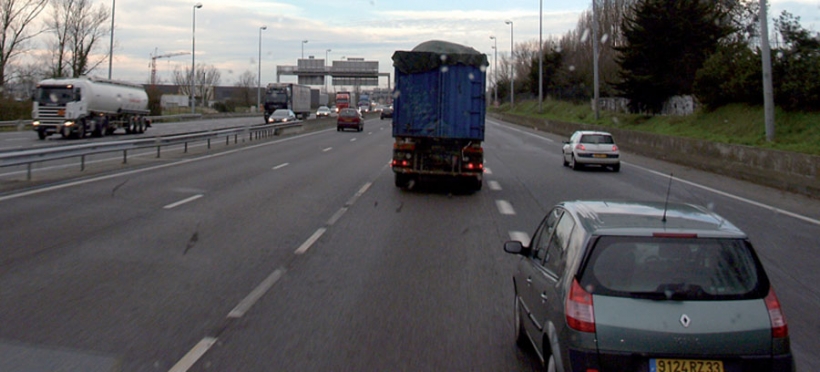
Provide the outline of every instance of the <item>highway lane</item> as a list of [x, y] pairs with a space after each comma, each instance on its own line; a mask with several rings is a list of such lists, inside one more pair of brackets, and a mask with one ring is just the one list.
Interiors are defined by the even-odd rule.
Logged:
[[[470, 196], [452, 192], [446, 185], [424, 184], [411, 193], [395, 189], [388, 163], [391, 147], [388, 121], [369, 120], [363, 133], [324, 131], [230, 151], [203, 159], [25, 197], [1, 201], [0, 317], [10, 325], [0, 328], [0, 353], [11, 344], [40, 352], [68, 349], [74, 357], [122, 366], [123, 370], [168, 370], [177, 363], [190, 362], [193, 370], [500, 370], [532, 370], [535, 357], [518, 351], [513, 344], [511, 274], [516, 259], [500, 251], [504, 240], [528, 235], [551, 205], [563, 199], [600, 198], [663, 200], [667, 191], [667, 172], [782, 208], [795, 206], [812, 220], [820, 210], [817, 201], [779, 194], [747, 184], [626, 154], [627, 165], [618, 173], [592, 171], [574, 172], [560, 165], [560, 138], [488, 121], [485, 189]], [[710, 205], [751, 235], [783, 302], [800, 371], [820, 368], [812, 351], [820, 349], [814, 335], [818, 302], [815, 268], [818, 225], [676, 180], [671, 199]], [[85, 221], [82, 227], [66, 221]], [[87, 221], [102, 222], [90, 228]]]
[[[3, 201], [0, 243], [5, 252], [0, 267], [0, 317], [11, 324], [0, 329], [0, 339], [51, 349], [56, 347], [105, 354], [122, 363], [124, 370], [145, 371], [160, 366], [166, 369], [192, 344], [189, 339], [217, 328], [231, 309], [267, 274], [267, 268], [282, 264], [296, 246], [326, 220], [327, 209], [344, 203], [371, 171], [360, 166], [368, 161], [384, 167], [388, 157], [366, 160], [344, 147], [363, 147], [353, 139], [363, 139], [369, 132], [341, 134], [328, 130], [314, 134], [289, 138], [237, 152], [228, 152], [181, 166], [159, 168], [31, 196]], [[176, 204], [197, 195], [204, 196], [184, 204]]]

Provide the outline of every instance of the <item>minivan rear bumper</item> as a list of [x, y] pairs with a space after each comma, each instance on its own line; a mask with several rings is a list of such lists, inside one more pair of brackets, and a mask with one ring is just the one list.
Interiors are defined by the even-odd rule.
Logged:
[[729, 356], [723, 357], [710, 355], [706, 357], [694, 356], [665, 355], [651, 356], [639, 353], [603, 352], [585, 350], [569, 349], [570, 371], [575, 372], [587, 372], [591, 370], [614, 372], [630, 372], [639, 371], [650, 372], [649, 358], [662, 357], [673, 358], [722, 360], [725, 372], [795, 372], [795, 367], [792, 355], [788, 354], [769, 356]]

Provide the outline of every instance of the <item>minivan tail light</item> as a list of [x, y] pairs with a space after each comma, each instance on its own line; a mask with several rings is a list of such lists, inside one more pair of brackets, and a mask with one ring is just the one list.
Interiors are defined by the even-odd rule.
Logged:
[[615, 152], [617, 152], [619, 150], [617, 145], [613, 145], [612, 147], [612, 151]]
[[772, 338], [783, 338], [788, 337], [788, 328], [787, 323], [782, 311], [780, 303], [772, 287], [771, 286], [769, 292], [764, 301], [766, 305], [771, 323], [772, 331]]
[[577, 144], [575, 148], [578, 150], [584, 151], [586, 150], [584, 145], [582, 144]]
[[573, 279], [568, 299], [565, 308], [567, 322], [570, 328], [583, 332], [595, 332], [595, 326], [593, 302], [592, 295], [583, 289], [578, 282], [577, 279]]

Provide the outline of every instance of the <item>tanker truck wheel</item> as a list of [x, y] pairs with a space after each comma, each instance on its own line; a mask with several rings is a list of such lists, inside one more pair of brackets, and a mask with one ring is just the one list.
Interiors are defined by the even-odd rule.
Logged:
[[85, 137], [86, 135], [86, 123], [87, 125], [86, 119], [81, 119], [76, 122], [77, 127], [77, 131], [74, 134], [75, 138], [79, 138], [81, 139]]

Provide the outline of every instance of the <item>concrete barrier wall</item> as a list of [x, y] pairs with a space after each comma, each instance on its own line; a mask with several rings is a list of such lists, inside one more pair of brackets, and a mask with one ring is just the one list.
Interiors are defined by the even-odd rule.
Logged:
[[772, 187], [820, 199], [820, 156], [810, 155], [738, 145], [725, 144], [686, 138], [661, 135], [585, 124], [569, 123], [552, 120], [531, 118], [514, 115], [492, 113], [490, 116], [512, 123], [541, 130], [563, 136], [568, 138], [575, 130], [600, 130], [612, 133], [619, 147], [626, 152], [667, 161]]

